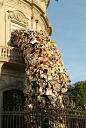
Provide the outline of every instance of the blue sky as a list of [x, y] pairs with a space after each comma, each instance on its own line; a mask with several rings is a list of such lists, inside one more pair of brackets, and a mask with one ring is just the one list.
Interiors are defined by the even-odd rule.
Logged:
[[50, 38], [54, 39], [55, 43], [56, 43], [61, 54], [61, 57], [64, 63], [64, 67], [71, 80], [71, 84], [73, 84], [76, 82], [82, 81], [86, 80], [86, 0], [59, 0], [58, 2], [54, 0], [50, 0], [50, 2], [49, 6], [47, 10], [47, 16], [49, 20], [49, 23], [52, 24], [52, 36], [51, 34]]

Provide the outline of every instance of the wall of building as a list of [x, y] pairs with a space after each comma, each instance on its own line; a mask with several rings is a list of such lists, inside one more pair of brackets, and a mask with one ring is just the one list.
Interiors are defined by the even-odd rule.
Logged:
[[50, 36], [52, 32], [52, 26], [49, 22], [46, 16], [46, 10], [49, 4], [50, 0], [0, 0], [0, 110], [3, 105], [3, 92], [14, 89], [21, 90], [23, 90], [25, 86], [25, 68], [26, 66], [24, 62], [23, 55], [23, 54], [19, 52], [18, 48], [12, 47], [10, 46], [11, 32], [11, 23], [13, 23], [17, 24], [26, 29], [28, 29], [38, 31], [43, 30], [46, 35], [46, 36]]
[[10, 39], [11, 33], [10, 35], [11, 27], [10, 23], [12, 23], [10, 22], [16, 23], [26, 28], [26, 29], [35, 30], [39, 31], [42, 30], [46, 33], [47, 36], [51, 35], [52, 31], [52, 27], [49, 23], [46, 16], [46, 3], [41, 0], [41, 2], [38, 0], [33, 0], [33, 5], [31, 0], [23, 1], [25, 0], [4, 0], [4, 2], [1, 0], [0, 11], [0, 42], [1, 40], [0, 45], [5, 46], [7, 46]]

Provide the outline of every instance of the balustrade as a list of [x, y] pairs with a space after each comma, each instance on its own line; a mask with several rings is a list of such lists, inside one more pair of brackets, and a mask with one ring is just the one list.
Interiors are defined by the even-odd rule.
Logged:
[[23, 53], [19, 51], [19, 49], [14, 47], [6, 46], [0, 46], [0, 57], [7, 58], [11, 59], [9, 60], [14, 60], [23, 61]]

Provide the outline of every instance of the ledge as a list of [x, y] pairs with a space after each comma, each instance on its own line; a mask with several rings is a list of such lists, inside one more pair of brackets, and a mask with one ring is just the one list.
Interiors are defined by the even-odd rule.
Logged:
[[25, 63], [23, 57], [23, 53], [19, 52], [19, 49], [14, 47], [6, 46], [0, 46], [0, 62], [4, 62], [7, 63], [15, 65], [13, 66], [18, 66], [23, 67], [21, 66], [25, 67], [26, 64]]

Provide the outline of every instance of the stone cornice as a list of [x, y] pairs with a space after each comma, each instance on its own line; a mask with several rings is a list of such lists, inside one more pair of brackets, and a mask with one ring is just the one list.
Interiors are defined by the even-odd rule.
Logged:
[[36, 2], [33, 1], [33, 3], [27, 0], [23, 0], [26, 2], [33, 8], [33, 6], [37, 6], [35, 7], [39, 9], [38, 10], [42, 13], [45, 14], [44, 10], [40, 7], [39, 6]]
[[[35, 0], [23, 0], [25, 1], [32, 6], [35, 2], [33, 1]], [[50, 0], [42, 0], [42, 3], [44, 1], [46, 5], [46, 8], [49, 6]], [[36, 5], [38, 6], [37, 3]], [[40, 9], [42, 10], [41, 7]]]
[[47, 1], [47, 5], [46, 8], [49, 6], [50, 0], [45, 0]]
[[[32, 3], [27, 0], [24, 0], [32, 6], [32, 8], [37, 8], [37, 10], [39, 10], [42, 18], [43, 18], [46, 24], [48, 29], [49, 29], [49, 37], [52, 33], [52, 24], [49, 24], [48, 18], [45, 16], [45, 12], [39, 7], [41, 6], [36, 5], [38, 4], [33, 1], [33, 3]], [[47, 7], [48, 7], [50, 0], [46, 1], [48, 2]], [[32, 17], [33, 19], [33, 16]]]

